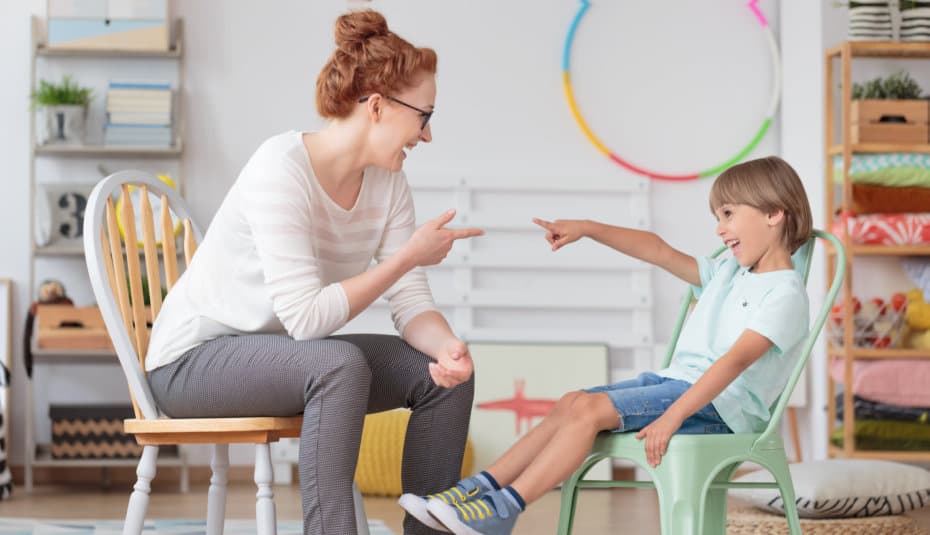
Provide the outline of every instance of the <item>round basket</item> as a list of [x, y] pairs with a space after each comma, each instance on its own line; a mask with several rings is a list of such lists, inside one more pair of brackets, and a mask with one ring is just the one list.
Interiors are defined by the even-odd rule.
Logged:
[[[859, 518], [837, 519], [800, 519], [801, 529], [804, 535], [927, 535], [927, 531], [920, 527], [914, 519], [902, 515]], [[740, 506], [727, 512], [727, 535], [790, 535], [785, 516], [769, 513], [752, 507]]]

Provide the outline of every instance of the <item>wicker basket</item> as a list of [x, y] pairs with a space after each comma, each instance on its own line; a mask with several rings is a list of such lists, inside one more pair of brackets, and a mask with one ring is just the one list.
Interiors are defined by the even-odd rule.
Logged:
[[[800, 519], [801, 528], [803, 535], [928, 535], [926, 530], [920, 527], [914, 519], [902, 515], [859, 518], [837, 519]], [[740, 506], [728, 511], [726, 535], [790, 535], [785, 516], [773, 514], [752, 507]]]

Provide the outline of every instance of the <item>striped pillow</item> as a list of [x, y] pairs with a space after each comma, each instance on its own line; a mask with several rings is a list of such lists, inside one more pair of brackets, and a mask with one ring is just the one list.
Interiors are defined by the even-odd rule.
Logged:
[[[794, 485], [799, 516], [803, 518], [838, 518], [894, 515], [930, 505], [930, 472], [922, 468], [889, 461], [833, 459], [791, 464], [790, 469]], [[777, 489], [739, 489], [731, 491], [731, 495], [747, 501], [762, 509], [777, 513], [784, 514], [783, 502]], [[740, 482], [773, 482], [771, 474], [765, 470], [759, 470], [733, 480]]]

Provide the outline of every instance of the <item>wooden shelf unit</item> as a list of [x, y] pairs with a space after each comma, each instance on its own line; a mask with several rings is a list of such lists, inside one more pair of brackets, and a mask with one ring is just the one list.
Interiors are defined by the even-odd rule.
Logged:
[[[833, 157], [843, 156], [840, 204], [846, 204], [852, 197], [852, 184], [848, 176], [852, 155], [858, 153], [902, 152], [930, 153], [930, 144], [851, 143], [851, 112], [852, 58], [877, 58], [913, 60], [930, 59], [930, 43], [872, 42], [844, 42], [827, 50], [825, 56], [825, 205], [826, 229], [833, 229], [835, 207], [835, 182]], [[886, 451], [857, 449], [854, 436], [855, 419], [852, 388], [844, 387], [843, 404], [843, 447], [837, 447], [828, 441], [837, 426], [836, 383], [829, 371], [833, 358], [841, 357], [844, 363], [843, 385], [851, 385], [853, 381], [853, 361], [858, 360], [901, 359], [930, 359], [930, 352], [911, 349], [884, 349], [858, 348], [853, 346], [852, 296], [853, 262], [857, 256], [930, 256], [930, 244], [890, 246], [852, 244], [848, 232], [848, 227], [843, 227], [840, 237], [846, 249], [847, 267], [843, 292], [844, 314], [843, 347], [836, 347], [827, 342], [828, 456], [833, 457], [906, 461], [930, 461], [930, 451]], [[837, 81], [840, 87], [841, 116], [839, 138], [836, 131], [834, 113]], [[827, 261], [827, 281], [832, 280], [834, 273], [833, 265]], [[839, 81], [835, 76], [835, 65], [839, 63]], [[828, 247], [827, 254], [831, 256], [837, 253]]]

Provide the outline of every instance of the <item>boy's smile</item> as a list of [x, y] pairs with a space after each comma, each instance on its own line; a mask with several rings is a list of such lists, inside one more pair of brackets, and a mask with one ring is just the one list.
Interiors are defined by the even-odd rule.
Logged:
[[768, 215], [750, 205], [725, 203], [716, 209], [715, 214], [718, 221], [717, 233], [742, 267], [752, 267], [753, 272], [759, 273], [781, 269], [791, 269], [790, 253], [782, 241], [781, 228], [785, 215], [780, 211]]

